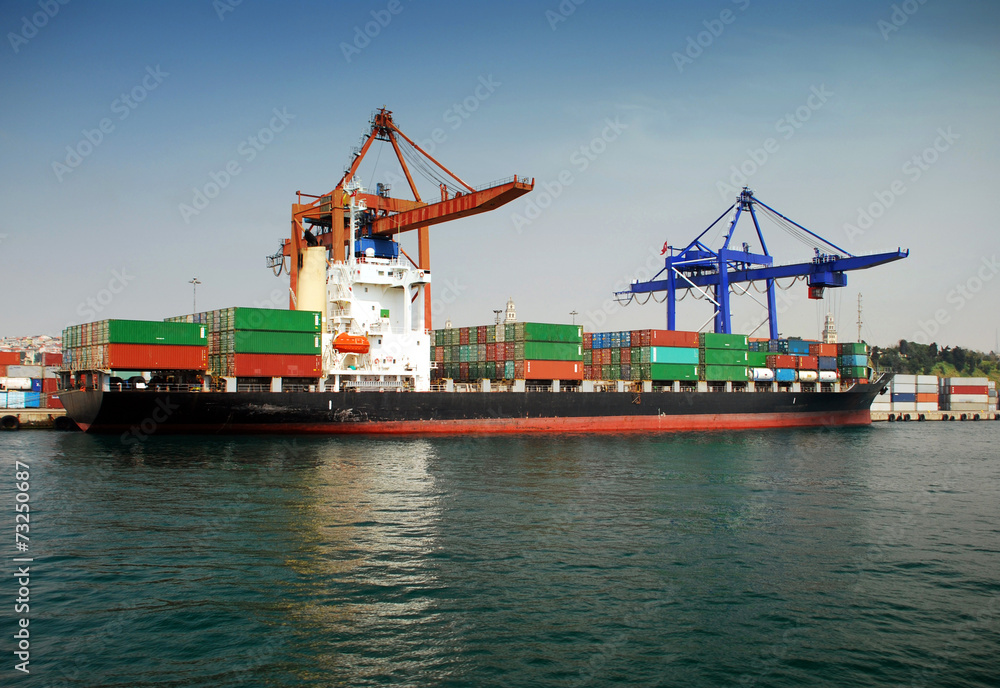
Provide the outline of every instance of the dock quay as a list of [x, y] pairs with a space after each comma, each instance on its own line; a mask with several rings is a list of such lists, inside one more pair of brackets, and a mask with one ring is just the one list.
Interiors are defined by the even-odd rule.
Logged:
[[76, 425], [71, 419], [67, 417], [64, 409], [40, 408], [42, 409], [0, 409], [0, 431], [11, 431], [21, 429], [48, 429], [67, 430], [76, 429]]

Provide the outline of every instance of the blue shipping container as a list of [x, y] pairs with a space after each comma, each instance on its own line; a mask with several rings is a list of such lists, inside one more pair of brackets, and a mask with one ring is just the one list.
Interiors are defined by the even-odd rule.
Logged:
[[778, 382], [794, 382], [796, 378], [796, 371], [793, 369], [775, 369], [775, 380]]
[[868, 359], [867, 355], [844, 355], [839, 357], [839, 363], [840, 367], [866, 367], [868, 364]]
[[809, 343], [802, 340], [788, 340], [788, 353], [795, 355], [809, 355]]
[[41, 408], [41, 394], [38, 392], [24, 392], [24, 408]]
[[34, 378], [31, 381], [31, 392], [42, 392], [42, 380]]
[[891, 393], [891, 402], [916, 402], [916, 393]]
[[631, 339], [630, 335], [631, 335], [630, 331], [624, 331], [620, 333], [621, 339], [621, 346], [624, 348], [631, 348]]
[[818, 359], [818, 370], [837, 370], [837, 357], [820, 356]]

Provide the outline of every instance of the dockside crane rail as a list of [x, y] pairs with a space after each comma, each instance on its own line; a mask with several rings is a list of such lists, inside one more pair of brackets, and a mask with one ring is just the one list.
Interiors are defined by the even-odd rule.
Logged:
[[[495, 209], [531, 191], [534, 185], [534, 178], [513, 176], [481, 187], [471, 186], [439, 162], [401, 131], [392, 119], [392, 112], [382, 107], [372, 114], [369, 132], [363, 136], [360, 146], [353, 150], [348, 168], [333, 190], [323, 196], [297, 192], [297, 202], [292, 204], [291, 237], [283, 241], [280, 251], [267, 257], [267, 266], [278, 275], [285, 269], [290, 277], [290, 307], [294, 308], [302, 250], [307, 246], [326, 246], [330, 263], [345, 262], [350, 227], [350, 189], [357, 189], [355, 174], [375, 141], [390, 143], [414, 199], [392, 198], [387, 185], [379, 184], [374, 193], [355, 191], [354, 196], [357, 206], [367, 209], [358, 219], [359, 231], [365, 236], [390, 239], [399, 233], [416, 230], [418, 234], [418, 253], [416, 262], [403, 251], [404, 256], [419, 269], [430, 272], [429, 227]], [[411, 173], [411, 169], [438, 185], [441, 201], [428, 202], [422, 199]], [[428, 284], [424, 289], [425, 327], [431, 329], [431, 292]]]
[[[845, 287], [847, 283], [847, 272], [872, 267], [905, 258], [910, 254], [908, 250], [857, 256], [788, 218], [756, 198], [750, 188], [744, 187], [736, 201], [698, 236], [682, 249], [665, 244], [660, 255], [666, 255], [663, 269], [646, 282], [634, 281], [628, 290], [614, 293], [617, 302], [626, 305], [640, 294], [648, 294], [656, 300], [655, 293], [666, 291], [667, 329], [676, 330], [676, 303], [694, 289], [696, 299], [711, 302], [714, 307], [714, 332], [731, 333], [730, 294], [735, 292], [739, 295], [750, 294], [746, 286], [737, 293], [734, 285], [748, 282], [758, 293], [766, 293], [770, 339], [779, 339], [775, 293], [776, 281], [780, 278], [806, 279], [811, 299], [822, 299], [825, 288]], [[775, 266], [758, 219], [758, 206], [760, 214], [784, 232], [813, 249], [815, 257], [809, 262]], [[744, 213], [751, 217], [761, 252], [751, 251], [748, 241], [743, 243], [739, 249], [730, 248], [738, 222]], [[703, 241], [706, 235], [735, 209], [735, 213], [727, 231], [721, 248], [714, 250]], [[752, 283], [765, 282], [766, 289], [762, 292]]]

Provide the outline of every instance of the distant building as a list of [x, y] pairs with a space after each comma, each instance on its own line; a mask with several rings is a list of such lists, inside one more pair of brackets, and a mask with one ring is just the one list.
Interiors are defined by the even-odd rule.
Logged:
[[511, 323], [516, 322], [516, 314], [515, 305], [511, 296], [507, 302], [505, 318], [504, 323]]
[[822, 342], [828, 344], [833, 344], [837, 343], [837, 332], [835, 322], [832, 313], [828, 312], [826, 318], [822, 334]]

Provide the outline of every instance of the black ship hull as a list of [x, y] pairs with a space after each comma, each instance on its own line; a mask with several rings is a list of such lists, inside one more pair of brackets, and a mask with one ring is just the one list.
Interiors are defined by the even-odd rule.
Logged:
[[556, 432], [642, 432], [783, 427], [868, 425], [871, 421], [869, 409], [874, 398], [888, 385], [887, 377], [874, 384], [858, 385], [841, 392], [434, 392], [202, 392], [74, 390], [60, 394], [69, 416], [85, 431], [140, 436], [165, 433], [202, 434], [286, 433], [291, 434], [418, 434]]

